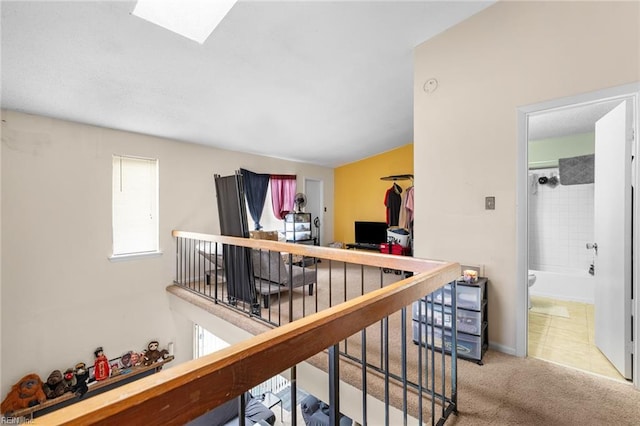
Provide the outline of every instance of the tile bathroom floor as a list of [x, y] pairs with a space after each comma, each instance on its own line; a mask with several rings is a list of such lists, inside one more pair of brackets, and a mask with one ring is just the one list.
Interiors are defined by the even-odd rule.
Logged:
[[537, 358], [579, 369], [622, 381], [626, 381], [595, 345], [594, 332], [594, 305], [588, 304], [531, 296], [532, 307], [529, 311], [528, 355]]

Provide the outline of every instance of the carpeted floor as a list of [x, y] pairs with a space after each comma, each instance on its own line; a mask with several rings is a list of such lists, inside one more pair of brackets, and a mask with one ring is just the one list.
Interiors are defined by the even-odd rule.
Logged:
[[640, 420], [640, 392], [633, 389], [631, 385], [573, 370], [543, 361], [530, 358], [519, 358], [488, 350], [482, 367], [466, 361], [459, 364], [458, 384], [459, 388], [459, 415], [451, 419], [447, 424], [458, 425], [638, 425]]
[[[483, 365], [461, 360], [458, 364], [458, 400], [459, 414], [450, 418], [446, 424], [455, 425], [640, 425], [640, 392], [633, 389], [630, 384], [618, 382], [532, 358], [518, 358], [490, 350], [485, 355]], [[212, 313], [257, 334], [267, 329], [266, 325], [237, 314], [228, 309], [203, 300], [189, 292], [170, 287], [170, 291], [202, 307]], [[360, 291], [362, 280], [358, 271], [359, 267], [347, 272], [349, 285], [333, 287], [331, 291], [332, 304], [339, 303], [345, 297], [340, 288], [346, 288], [349, 294]], [[361, 383], [361, 369], [346, 361], [341, 363], [340, 379], [358, 387]], [[367, 352], [373, 358], [380, 353], [380, 339], [374, 338], [381, 328], [375, 323], [370, 329], [367, 340]], [[384, 387], [382, 380], [370, 373], [367, 383], [369, 394], [382, 400]], [[401, 339], [398, 332], [400, 320], [398, 315], [390, 318], [390, 348], [397, 348]], [[380, 286], [380, 272], [370, 271], [362, 286], [367, 288]], [[295, 291], [295, 300], [306, 299], [305, 311], [315, 310], [314, 296], [303, 295], [301, 291]], [[326, 368], [327, 356], [322, 353], [309, 359], [310, 363], [319, 368]], [[390, 398], [392, 405], [400, 406], [401, 389], [392, 385]], [[327, 288], [319, 276], [318, 298], [328, 304]], [[391, 369], [399, 372], [399, 353], [391, 349], [390, 359]], [[359, 353], [359, 337], [349, 338], [349, 352]], [[336, 283], [341, 283], [343, 279], [337, 267], [331, 274]], [[397, 280], [402, 277], [385, 273], [382, 277], [384, 282]], [[409, 375], [415, 375], [415, 362], [409, 360]], [[319, 274], [328, 272], [324, 261]], [[409, 406], [409, 412], [415, 412], [415, 406]], [[374, 419], [370, 419], [370, 424], [377, 424]], [[416, 346], [409, 342], [410, 350]], [[294, 308], [296, 318], [300, 313]]]

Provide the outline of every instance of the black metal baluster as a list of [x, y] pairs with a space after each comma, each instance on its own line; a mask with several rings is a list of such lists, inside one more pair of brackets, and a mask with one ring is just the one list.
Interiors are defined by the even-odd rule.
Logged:
[[175, 262], [176, 260], [175, 269], [175, 274], [174, 283], [179, 283], [179, 258], [180, 260], [179, 253], [180, 237], [176, 237], [176, 243]]
[[314, 293], [315, 307], [315, 312], [318, 312], [318, 294], [319, 290], [318, 275], [318, 266], [316, 262], [315, 277], [315, 289]]
[[[436, 347], [435, 336], [435, 324], [434, 309], [435, 299], [429, 308], [430, 310], [431, 326], [427, 328], [427, 333], [429, 336], [428, 340], [431, 344], [431, 352], [430, 350], [431, 358], [431, 424], [434, 425], [435, 423], [435, 395], [436, 397], [435, 388], [435, 351]], [[442, 289], [439, 289], [440, 293], [443, 297], [442, 302], [444, 305], [444, 296], [442, 293]], [[440, 349], [444, 351], [444, 346]]]
[[297, 426], [297, 367], [294, 365], [290, 370], [291, 385], [290, 386], [291, 416], [291, 426]]
[[293, 315], [293, 255], [289, 252], [289, 261], [288, 282], [288, 286], [289, 290], [288, 294], [289, 306], [289, 317], [288, 322], [294, 322]]
[[417, 301], [417, 316], [418, 320], [417, 325], [417, 332], [414, 332], [414, 339], [417, 339], [418, 345], [417, 355], [418, 355], [417, 365], [418, 391], [418, 424], [423, 424], [423, 392], [424, 394], [422, 379], [423, 371], [422, 348], [421, 342], [423, 322], [423, 304], [422, 299]]
[[244, 392], [237, 398], [240, 398], [239, 411], [239, 424], [244, 426], [245, 422], [245, 415], [246, 407], [245, 394]]
[[[215, 249], [214, 247], [215, 256], [214, 271], [215, 269], [214, 292], [214, 299], [216, 304], [218, 303], [219, 297], [218, 278], [219, 274], [220, 274], [224, 273], [224, 269], [221, 272], [219, 269], [220, 267], [224, 268], [225, 267], [223, 266], [219, 266], [218, 263], [218, 259], [219, 254], [218, 249], [218, 243], [215, 243]], [[224, 259], [224, 257], [222, 260], [224, 266]], [[224, 281], [226, 282], [226, 278]]]
[[401, 308], [401, 354], [402, 388], [402, 398], [403, 418], [403, 422], [404, 426], [406, 426], [408, 421], [407, 414], [408, 405], [407, 402], [407, 387], [408, 383], [407, 378], [407, 349], [406, 345], [407, 337], [406, 322], [407, 318], [406, 313], [406, 307]]
[[390, 425], [389, 402], [389, 377], [390, 379], [389, 370], [389, 346], [388, 323], [388, 317], [386, 317], [382, 320], [383, 322], [383, 346], [382, 350], [384, 354], [384, 375], [385, 379], [384, 384], [384, 393], [385, 415], [385, 425]]
[[362, 368], [362, 422], [363, 420], [362, 426], [367, 426], [367, 366], [367, 355], [366, 351], [367, 347], [366, 328], [361, 331], [361, 352], [362, 362], [361, 361]]
[[203, 240], [196, 240], [195, 244], [194, 253], [194, 266], [197, 270], [197, 274], [196, 274], [198, 282], [198, 292], [201, 294], [207, 294], [203, 290], [202, 282], [204, 269], [201, 269], [202, 263], [201, 265], [201, 260], [203, 256], [198, 253], [203, 244]]
[[[384, 364], [384, 351], [385, 349], [383, 344], [381, 344], [380, 347], [380, 367], [382, 368]], [[380, 288], [383, 288], [384, 284], [384, 275], [383, 270], [384, 269], [380, 268]], [[382, 319], [380, 322], [380, 332], [381, 340], [385, 334], [384, 329], [384, 322]]]
[[457, 412], [457, 361], [458, 359], [457, 354], [457, 284], [454, 280], [451, 285], [452, 293], [452, 316], [453, 314], [452, 323], [452, 347], [456, 349], [455, 351], [452, 351], [451, 360], [451, 401], [453, 412]]
[[340, 397], [339, 388], [339, 357], [340, 357], [338, 344], [329, 347], [329, 403], [329, 425], [338, 425], [340, 416], [340, 406], [339, 401]]
[[186, 273], [185, 280], [185, 284], [189, 289], [193, 289], [192, 285], [191, 276], [191, 255], [192, 239], [188, 239], [185, 249], [185, 275]]
[[[347, 274], [348, 266], [347, 262], [344, 262], [343, 267], [344, 276], [343, 283], [343, 289], [344, 293], [343, 298], [343, 302], [347, 302]], [[344, 339], [344, 351], [346, 355], [348, 352], [348, 339]]]

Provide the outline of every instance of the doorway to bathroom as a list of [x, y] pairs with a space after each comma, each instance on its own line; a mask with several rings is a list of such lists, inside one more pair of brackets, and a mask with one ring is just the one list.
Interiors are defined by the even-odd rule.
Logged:
[[[520, 189], [527, 192], [519, 195], [520, 206], [526, 206], [524, 216], [525, 230], [519, 229], [519, 271], [529, 278], [523, 295], [526, 302], [522, 330], [525, 334], [525, 353], [530, 356], [620, 380], [630, 380], [633, 375], [632, 297], [633, 291], [631, 241], [633, 209], [631, 195], [632, 176], [630, 130], [637, 119], [637, 94], [606, 94], [588, 99], [567, 99], [533, 107], [525, 113], [520, 125], [525, 127], [525, 148]], [[610, 155], [616, 143], [611, 137], [620, 139], [623, 148], [616, 157]], [[620, 199], [608, 199], [611, 193], [627, 194]], [[623, 176], [608, 182], [613, 175]], [[622, 133], [614, 129], [621, 126]]]

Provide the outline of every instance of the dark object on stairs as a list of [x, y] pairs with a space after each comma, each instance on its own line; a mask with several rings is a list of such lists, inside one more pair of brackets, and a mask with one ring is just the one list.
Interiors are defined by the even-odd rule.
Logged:
[[[189, 426], [231, 426], [239, 425], [239, 418], [238, 414], [239, 410], [240, 402], [239, 398], [235, 398], [186, 424]], [[254, 398], [248, 391], [244, 395], [246, 404], [245, 409], [245, 425], [252, 425], [256, 423], [274, 425], [276, 418], [274, 413], [262, 404], [261, 398]]]
[[[302, 402], [301, 405], [302, 415], [306, 426], [330, 426], [329, 417], [329, 406], [312, 395], [308, 395]], [[352, 425], [353, 422], [351, 418], [341, 414], [340, 416], [339, 425], [344, 426]]]

